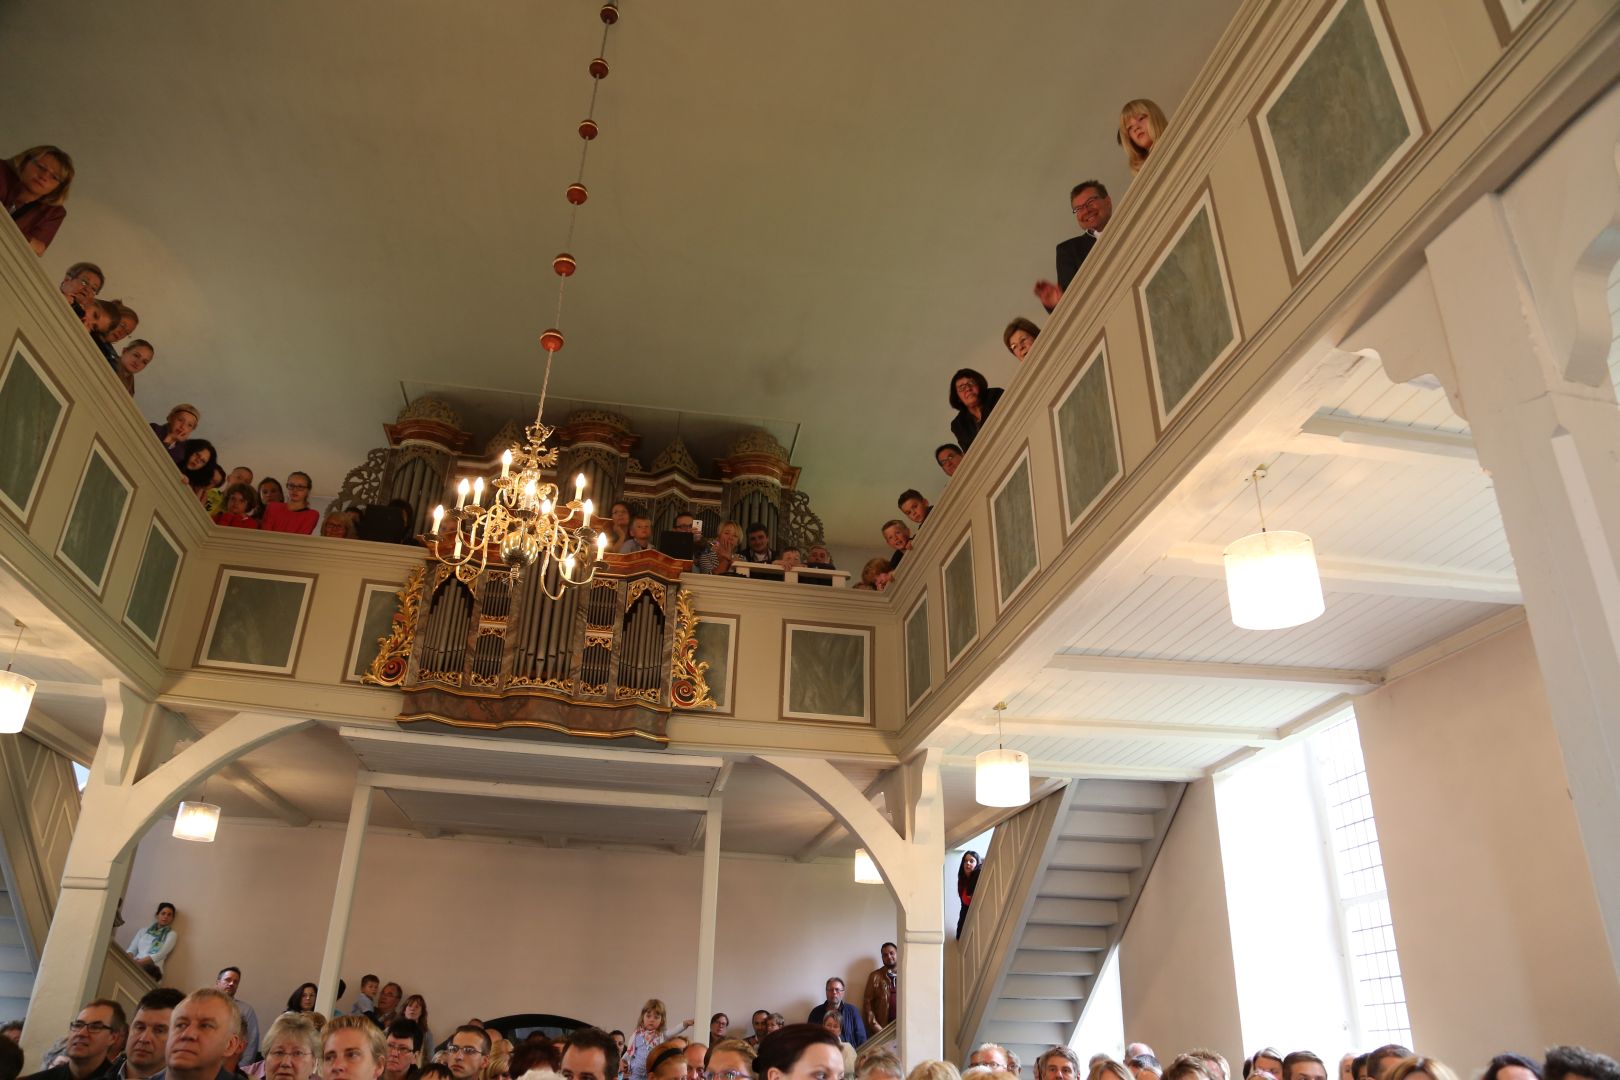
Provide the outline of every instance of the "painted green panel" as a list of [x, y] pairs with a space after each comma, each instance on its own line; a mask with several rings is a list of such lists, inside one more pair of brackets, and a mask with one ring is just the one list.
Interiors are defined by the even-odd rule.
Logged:
[[993, 501], [994, 534], [999, 594], [1004, 603], [1036, 570], [1038, 560], [1028, 458], [1024, 457]]
[[0, 491], [22, 513], [27, 513], [48, 454], [57, 422], [64, 408], [38, 373], [19, 355], [14, 355], [0, 390]]
[[103, 583], [130, 491], [100, 452], [92, 452], [82, 484], [69, 516], [61, 542], [61, 554], [99, 589]]
[[180, 560], [180, 553], [155, 522], [150, 527], [130, 598], [126, 607], [126, 619], [152, 643], [158, 642]]
[[974, 570], [972, 559], [972, 542], [969, 538], [946, 566], [944, 576], [947, 652], [952, 661], [974, 640], [978, 633]]
[[788, 711], [792, 713], [863, 719], [866, 713], [866, 637], [861, 635], [794, 628], [789, 635]]
[[926, 598], [918, 606], [907, 621], [905, 630], [907, 697], [908, 704], [917, 702], [930, 687], [931, 681], [928, 629], [928, 608]]
[[700, 619], [695, 632], [697, 644], [694, 655], [696, 662], [707, 662], [709, 666], [704, 676], [711, 696], [720, 710], [728, 710], [729, 656], [733, 626], [730, 622], [707, 621]]
[[1105, 358], [1097, 357], [1058, 406], [1056, 420], [1063, 475], [1067, 524], [1072, 527], [1084, 512], [1120, 473], [1116, 434], [1108, 390]]
[[1340, 10], [1265, 116], [1301, 250], [1309, 252], [1413, 132], [1373, 26], [1367, 0], [1350, 0]]
[[373, 590], [368, 593], [359, 633], [354, 665], [349, 674], [354, 679], [362, 678], [369, 670], [379, 652], [380, 640], [388, 637], [391, 633], [393, 616], [398, 611], [399, 601], [396, 591]]
[[1209, 208], [1203, 204], [1145, 287], [1161, 400], [1165, 414], [1173, 412], [1235, 336], [1224, 289]]
[[279, 580], [233, 575], [228, 578], [218, 601], [218, 615], [206, 656], [207, 660], [284, 669], [290, 667], [293, 647], [299, 632], [300, 615], [309, 582]]

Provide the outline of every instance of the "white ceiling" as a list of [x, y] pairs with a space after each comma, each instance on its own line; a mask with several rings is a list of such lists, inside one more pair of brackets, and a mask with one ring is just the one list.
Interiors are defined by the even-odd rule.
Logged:
[[[1073, 232], [1067, 189], [1093, 175], [1122, 192], [1128, 177], [1113, 136], [1119, 103], [1146, 95], [1172, 111], [1236, 7], [1236, 0], [887, 4], [840, 0], [798, 5], [624, 2], [597, 111], [604, 135], [592, 145], [564, 326], [569, 339], [551, 388], [569, 398], [799, 423], [794, 460], [835, 545], [873, 548], [898, 490], [942, 486], [930, 450], [948, 437], [947, 376], [965, 364], [1004, 384], [1015, 372], [998, 336], [1012, 314], [1039, 314], [1029, 286], [1052, 271], [1052, 246]], [[79, 171], [65, 228], [43, 262], [51, 274], [88, 257], [108, 270], [107, 292], [137, 306], [159, 358], [139, 380], [138, 408], [157, 419], [178, 399], [196, 402], [225, 462], [276, 475], [306, 468], [327, 495], [381, 437], [401, 402], [401, 382], [533, 394], [541, 375], [537, 333], [551, 322], [556, 281], [549, 268], [567, 225], [562, 189], [575, 177], [590, 81], [585, 70], [602, 37], [596, 2], [445, 4], [428, 0], [228, 4], [191, 0], [97, 7], [93, 16], [51, 0], [15, 0], [0, 7], [0, 64], [8, 74], [0, 121], [9, 148], [54, 141], [75, 155]]]

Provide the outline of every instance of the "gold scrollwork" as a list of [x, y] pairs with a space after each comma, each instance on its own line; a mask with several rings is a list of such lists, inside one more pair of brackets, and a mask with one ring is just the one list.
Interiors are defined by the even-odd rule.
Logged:
[[673, 646], [671, 700], [676, 707], [687, 709], [715, 709], [719, 706], [712, 696], [705, 678], [710, 662], [695, 660], [697, 646], [696, 629], [699, 621], [690, 591], [683, 588], [678, 590], [675, 636]]
[[638, 579], [629, 584], [626, 597], [626, 611], [632, 608], [641, 595], [646, 592], [651, 592], [660, 610], [665, 610], [665, 588], [663, 584], [649, 579]]
[[414, 640], [426, 575], [426, 565], [413, 569], [398, 593], [399, 607], [393, 616], [389, 635], [378, 639], [379, 652], [361, 681], [368, 685], [397, 686], [405, 677]]

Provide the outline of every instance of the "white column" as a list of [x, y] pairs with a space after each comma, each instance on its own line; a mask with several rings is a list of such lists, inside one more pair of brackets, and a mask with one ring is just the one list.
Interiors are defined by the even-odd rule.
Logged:
[[717, 930], [718, 884], [720, 861], [721, 819], [721, 803], [719, 799], [710, 799], [705, 819], [702, 879], [698, 936], [697, 977], [694, 1018], [696, 1030], [692, 1034], [693, 1039], [708, 1042], [708, 1019], [713, 1014], [714, 959]]
[[1465, 407], [1481, 465], [1491, 473], [1560, 742], [1570, 789], [1617, 973], [1620, 969], [1620, 468], [1620, 410], [1607, 387], [1583, 385], [1567, 377], [1566, 359], [1551, 348], [1538, 311], [1538, 298], [1525, 280], [1515, 240], [1498, 197], [1487, 196], [1460, 216], [1427, 249], [1429, 272], [1456, 382], [1455, 396]]
[[367, 774], [361, 772], [354, 792], [334, 892], [334, 896], [318, 982], [316, 1011], [332, 1017], [351, 915], [358, 873], [374, 790]]

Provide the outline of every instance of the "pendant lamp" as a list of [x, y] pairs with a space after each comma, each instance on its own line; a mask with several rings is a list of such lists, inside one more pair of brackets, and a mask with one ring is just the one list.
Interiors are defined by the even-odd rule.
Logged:
[[25, 724], [36, 688], [35, 681], [12, 670], [25, 625], [19, 620], [15, 620], [18, 633], [11, 657], [4, 671], [0, 671], [0, 733], [8, 734], [20, 732]]
[[1252, 473], [1261, 530], [1233, 542], [1222, 552], [1231, 618], [1238, 628], [1260, 630], [1292, 628], [1309, 622], [1324, 614], [1325, 606], [1318, 565], [1311, 537], [1298, 531], [1270, 531], [1266, 528], [1258, 483], [1267, 471], [1262, 467]]
[[214, 842], [220, 817], [220, 806], [202, 801], [181, 801], [172, 834], [179, 839], [200, 842]]
[[854, 858], [854, 879], [856, 883], [865, 884], [882, 884], [882, 878], [875, 864], [866, 850], [857, 847]]
[[992, 807], [1016, 807], [1026, 805], [1030, 800], [1030, 776], [1028, 755], [1020, 751], [1007, 749], [1003, 746], [1001, 716], [1007, 707], [1005, 702], [998, 702], [994, 707], [997, 717], [998, 748], [978, 753], [975, 759], [975, 798], [980, 805]]

